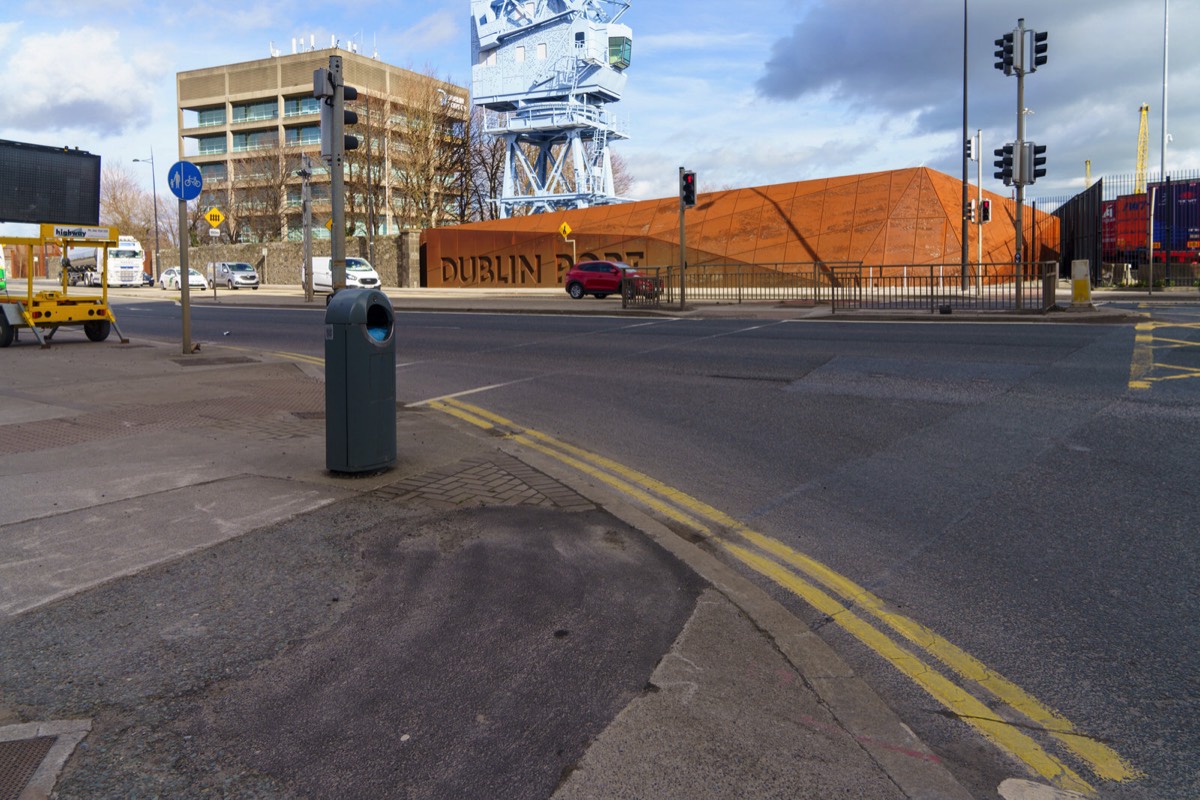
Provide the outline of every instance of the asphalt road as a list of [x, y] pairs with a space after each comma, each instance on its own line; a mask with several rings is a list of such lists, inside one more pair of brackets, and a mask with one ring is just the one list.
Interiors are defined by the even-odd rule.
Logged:
[[[1081, 731], [1110, 745], [1145, 777], [1101, 787], [1112, 798], [1190, 798], [1200, 795], [1200, 552], [1200, 458], [1200, 308], [1145, 308], [1149, 320], [1142, 327], [1044, 324], [802, 322], [398, 313], [398, 400], [413, 403], [453, 395], [673, 485], [846, 575], [1057, 710]], [[1020, 770], [881, 659], [795, 597], [772, 590], [841, 651], [978, 797], [995, 796], [995, 786]], [[192, 309], [194, 340], [323, 356], [321, 310]], [[125, 334], [171, 340], [179, 335], [178, 310], [170, 304], [139, 302], [120, 309]]]

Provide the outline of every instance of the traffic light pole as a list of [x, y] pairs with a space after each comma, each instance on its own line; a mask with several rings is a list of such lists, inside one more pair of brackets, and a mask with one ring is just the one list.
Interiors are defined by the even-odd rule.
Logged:
[[[679, 257], [680, 271], [680, 303], [679, 307], [681, 311], [685, 309], [686, 239], [685, 214], [686, 203], [681, 191], [679, 202], [679, 227], [680, 253]], [[684, 179], [685, 168], [681, 166], [679, 170], [679, 178], [681, 185]]]
[[312, 302], [314, 298], [312, 267], [312, 200], [311, 185], [312, 169], [311, 158], [306, 154], [301, 155], [302, 167], [297, 173], [302, 179], [303, 249], [303, 286], [305, 302]]
[[342, 56], [330, 55], [329, 60], [329, 70], [331, 74], [334, 94], [331, 119], [333, 148], [330, 158], [331, 192], [331, 289], [333, 294], [346, 287], [344, 188], [344, 88]]
[[[1023, 213], [1024, 189], [1023, 178], [1024, 166], [1019, 162], [1024, 155], [1024, 144], [1026, 132], [1026, 119], [1024, 99], [1024, 69], [1017, 68], [1017, 140], [1014, 150], [1014, 162], [1013, 166], [1014, 182], [1016, 189], [1016, 201], [1015, 224], [1016, 230], [1015, 261], [1020, 265], [1023, 260]], [[1024, 31], [1024, 19], [1018, 21], [1018, 28], [1023, 41]]]
[[[969, 222], [967, 212], [969, 201], [969, 168], [970, 154], [964, 150], [962, 172], [961, 270], [961, 291], [966, 292], [969, 288], [969, 273], [968, 269], [969, 255]], [[968, 63], [968, 0], [964, 0], [963, 73], [963, 132], [964, 146], [968, 136], [968, 82], [969, 78]]]
[[1014, 217], [1015, 236], [1014, 257], [1017, 308], [1021, 308], [1023, 283], [1025, 278], [1024, 207], [1024, 186], [1033, 184], [1037, 178], [1045, 175], [1045, 170], [1039, 168], [1046, 162], [1042, 155], [1047, 148], [1026, 141], [1026, 111], [1024, 99], [1024, 79], [1027, 73], [1035, 72], [1037, 68], [1047, 63], [1048, 33], [1024, 28], [1025, 19], [1020, 18], [1016, 29], [996, 40], [996, 68], [1008, 75], [1016, 74], [1018, 80], [1017, 103], [1017, 139], [1015, 143], [994, 151], [998, 157], [996, 178], [1003, 178], [1006, 185], [1014, 185], [1016, 207]]
[[976, 287], [977, 293], [982, 299], [983, 248], [982, 235], [984, 219], [982, 176], [983, 172], [983, 153], [982, 130], [978, 128], [975, 140], [975, 150], [977, 157], [977, 195], [978, 201], [976, 205], [977, 258], [976, 279]]

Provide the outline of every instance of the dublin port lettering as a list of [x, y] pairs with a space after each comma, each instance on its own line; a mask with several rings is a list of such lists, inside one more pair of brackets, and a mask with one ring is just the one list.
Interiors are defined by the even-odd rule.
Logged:
[[[565, 273], [572, 267], [572, 253], [556, 253], [548, 264], [542, 255], [473, 256], [442, 257], [440, 265], [440, 285], [448, 287], [506, 287], [511, 286], [544, 287], [562, 286]], [[578, 257], [579, 261], [604, 259], [622, 261], [637, 267], [644, 257], [642, 252], [622, 253], [605, 253], [601, 256], [593, 253], [581, 253]]]

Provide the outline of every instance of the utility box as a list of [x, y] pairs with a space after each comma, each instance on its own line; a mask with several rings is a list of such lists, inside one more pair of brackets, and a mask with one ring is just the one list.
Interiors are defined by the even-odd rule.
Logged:
[[393, 467], [396, 461], [395, 332], [395, 314], [387, 295], [376, 289], [345, 289], [334, 294], [327, 307], [325, 319], [326, 425], [327, 470], [340, 473], [376, 472]]

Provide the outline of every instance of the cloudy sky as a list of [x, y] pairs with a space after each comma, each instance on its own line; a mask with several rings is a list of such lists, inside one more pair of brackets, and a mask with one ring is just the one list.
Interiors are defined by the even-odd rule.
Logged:
[[[681, 164], [698, 172], [701, 191], [926, 165], [956, 176], [961, 174], [963, 3], [958, 0], [759, 0], [736, 3], [714, 0], [634, 0], [622, 21], [634, 28], [634, 57], [624, 102], [616, 110], [633, 138], [617, 146], [634, 173], [636, 198], [671, 196]], [[295, 37], [327, 46], [332, 36], [386, 62], [470, 83], [469, 0], [363, 0], [338, 4], [309, 0], [262, 0], [165, 4], [155, 0], [7, 0], [0, 21], [0, 138], [88, 150], [143, 175], [148, 189], [150, 168], [131, 161], [154, 154], [162, 192], [165, 171], [176, 159], [175, 72], [267, 57], [270, 46], [289, 54]], [[1083, 187], [1084, 163], [1090, 158], [1094, 175], [1131, 173], [1135, 165], [1140, 104], [1151, 104], [1151, 168], [1160, 162], [1164, 0], [969, 0], [970, 131], [983, 130], [985, 186], [1003, 191], [991, 177], [991, 150], [1015, 138], [1017, 80], [993, 69], [993, 41], [1025, 18], [1026, 27], [1049, 32], [1049, 63], [1025, 80], [1029, 138], [1048, 146], [1049, 171], [1030, 196], [1061, 196]], [[1168, 172], [1200, 166], [1200, 0], [1170, 0], [1170, 36]]]

